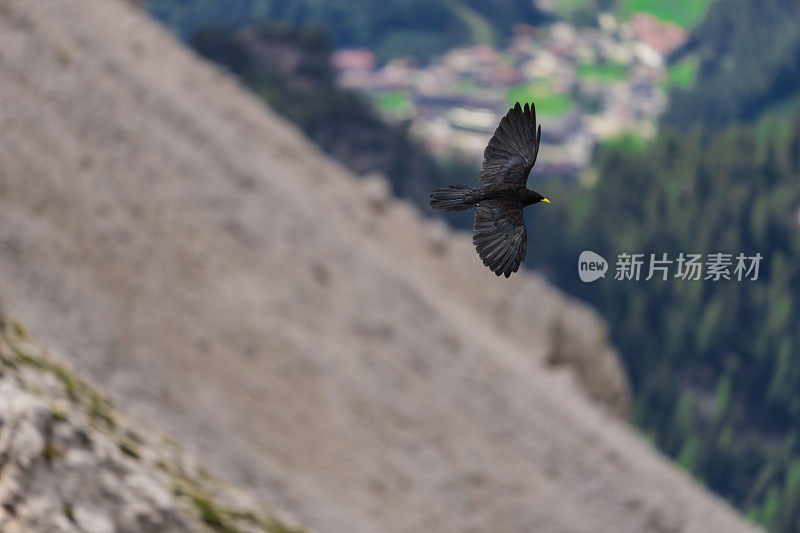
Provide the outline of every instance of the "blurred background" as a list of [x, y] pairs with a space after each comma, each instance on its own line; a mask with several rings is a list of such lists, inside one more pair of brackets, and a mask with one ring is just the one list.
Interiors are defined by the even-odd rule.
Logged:
[[[800, 529], [800, 380], [797, 292], [799, 130], [796, 110], [800, 95], [800, 33], [795, 29], [799, 9], [794, 2], [582, 0], [478, 2], [238, 2], [222, 7], [212, 2], [148, 1], [148, 10], [205, 56], [230, 68], [277, 110], [301, 126], [311, 139], [357, 173], [379, 172], [388, 177], [395, 192], [418, 203], [423, 210], [431, 188], [449, 182], [475, 183], [484, 147], [504, 111], [515, 102], [535, 101], [545, 136], [533, 186], [557, 199], [549, 212], [530, 214], [531, 256], [526, 265], [544, 272], [555, 285], [595, 306], [608, 323], [612, 341], [621, 351], [634, 393], [632, 421], [680, 465], [762, 525], [779, 532]], [[611, 258], [620, 252], [761, 252], [767, 259], [760, 283], [611, 283], [583, 286], [572, 271], [579, 253], [586, 248]], [[456, 226], [469, 227], [468, 215], [450, 220]]]
[[[752, 527], [778, 532], [800, 532], [800, 239], [800, 5], [790, 0], [424, 0], [156, 0], [26, 4], [23, 0], [0, 1], [0, 108], [6, 135], [0, 156], [0, 302], [88, 379], [105, 387], [117, 407], [172, 435], [216, 471], [313, 531], [730, 531]], [[529, 185], [553, 201], [526, 211], [529, 245], [526, 272], [506, 282], [483, 270], [469, 243], [470, 214], [435, 215], [426, 204], [432, 188], [458, 182], [476, 185], [484, 147], [504, 112], [517, 101], [535, 103], [544, 139]], [[613, 263], [618, 253], [759, 253], [764, 258], [756, 281], [579, 281], [575, 265], [582, 250], [593, 250]], [[218, 526], [232, 527], [237, 517], [221, 513]], [[201, 527], [216, 527], [201, 510]]]

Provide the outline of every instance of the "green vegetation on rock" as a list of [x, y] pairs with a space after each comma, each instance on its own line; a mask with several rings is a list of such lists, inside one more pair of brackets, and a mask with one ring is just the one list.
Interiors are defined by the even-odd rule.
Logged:
[[[119, 462], [135, 461], [138, 475], [144, 475], [156, 485], [161, 482], [168, 491], [171, 483], [177, 500], [169, 510], [161, 506], [154, 512], [172, 512], [182, 521], [194, 517], [194, 524], [200, 521], [212, 531], [223, 533], [239, 533], [259, 531], [265, 533], [305, 533], [281, 522], [267, 509], [261, 509], [256, 506], [243, 506], [237, 498], [231, 496], [230, 489], [186, 458], [179, 446], [169, 437], [153, 438], [149, 431], [122, 416], [115, 416], [112, 404], [98, 391], [37, 345], [19, 323], [5, 320], [0, 312], [0, 367], [3, 379], [14, 380], [20, 393], [43, 397], [55, 407], [47, 408], [45, 418], [36, 415], [36, 402], [20, 403], [28, 409], [24, 414], [3, 414], [3, 424], [15, 423], [13, 416], [30, 417], [19, 422], [29, 431], [40, 431], [44, 442], [40, 453], [51, 475], [74, 475], [59, 462], [76, 446], [86, 456], [96, 449], [105, 450], [113, 449], [115, 443], [120, 457], [108, 456], [106, 451], [100, 456], [82, 460], [97, 460], [99, 469], [123, 470]], [[65, 517], [73, 523], [76, 519], [71, 498], [80, 497], [66, 490], [58, 495], [65, 503], [58, 505]], [[13, 455], [20, 450], [10, 450], [16, 476], [36, 474], [21, 469], [14, 461], [21, 460]], [[52, 431], [54, 424], [60, 425], [62, 431]], [[88, 482], [85, 473], [81, 473], [81, 482]], [[125, 499], [121, 494], [115, 496], [115, 501]], [[126, 464], [124, 471], [134, 477]], [[25, 468], [36, 468], [29, 461]], [[137, 513], [148, 512], [138, 506]]]

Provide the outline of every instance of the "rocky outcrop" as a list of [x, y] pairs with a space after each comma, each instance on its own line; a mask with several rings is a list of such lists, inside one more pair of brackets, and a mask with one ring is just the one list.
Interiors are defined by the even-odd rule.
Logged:
[[159, 434], [117, 411], [106, 398], [73, 373], [64, 363], [31, 341], [23, 327], [16, 323], [0, 328], [0, 521], [0, 530], [7, 533], [142, 533], [210, 531], [283, 533], [300, 532], [283, 524], [265, 507], [246, 494], [212, 477], [194, 460], [185, 454], [174, 440]]

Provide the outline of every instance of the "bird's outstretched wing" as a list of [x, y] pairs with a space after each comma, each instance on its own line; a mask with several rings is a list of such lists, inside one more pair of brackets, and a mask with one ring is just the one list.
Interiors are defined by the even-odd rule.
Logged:
[[536, 123], [535, 106], [526, 104], [523, 109], [518, 102], [502, 119], [492, 138], [485, 149], [480, 181], [489, 184], [504, 182], [511, 184], [525, 185], [528, 175], [536, 160], [541, 138], [541, 125], [537, 128]]
[[477, 208], [474, 224], [474, 232], [473, 241], [484, 264], [499, 276], [504, 274], [507, 279], [512, 273], [517, 271], [526, 254], [527, 244], [527, 237], [521, 208], [510, 207], [500, 200], [481, 201]]

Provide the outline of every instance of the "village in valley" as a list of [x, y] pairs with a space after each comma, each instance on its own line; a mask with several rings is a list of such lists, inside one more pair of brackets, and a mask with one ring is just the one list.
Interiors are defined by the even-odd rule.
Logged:
[[655, 135], [654, 122], [664, 109], [668, 85], [689, 83], [694, 73], [690, 60], [668, 69], [667, 57], [687, 42], [687, 34], [680, 26], [661, 21], [646, 13], [637, 13], [622, 22], [609, 13], [602, 13], [593, 27], [577, 27], [561, 21], [539, 27], [517, 25], [508, 47], [502, 48], [480, 45], [455, 49], [424, 64], [410, 58], [397, 58], [380, 65], [368, 49], [337, 50], [332, 58], [342, 86], [357, 90], [368, 96], [387, 120], [409, 121], [412, 134], [434, 154], [467, 162], [480, 162], [487, 139], [495, 129], [499, 117], [515, 102], [534, 101], [542, 127], [544, 148], [540, 154], [537, 170], [544, 175], [578, 174], [588, 166], [593, 148], [600, 142], [640, 142]]

